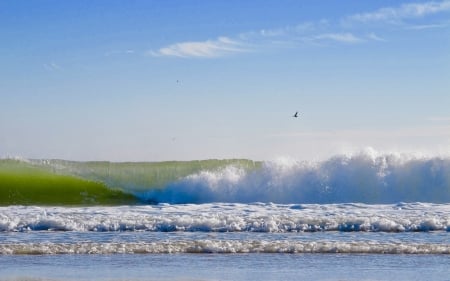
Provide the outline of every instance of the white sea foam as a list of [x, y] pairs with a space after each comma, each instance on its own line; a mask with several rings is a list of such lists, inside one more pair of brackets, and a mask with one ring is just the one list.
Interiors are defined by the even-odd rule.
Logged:
[[361, 202], [374, 204], [381, 203], [393, 203], [402, 201], [411, 202], [426, 202], [443, 203], [450, 202], [450, 159], [437, 157], [429, 158], [395, 154], [383, 155], [370, 150], [353, 155], [343, 155], [334, 157], [322, 162], [304, 162], [283, 158], [273, 161], [263, 163], [260, 169], [248, 171], [238, 167], [231, 166], [215, 171], [203, 171], [168, 184], [164, 189], [137, 193], [139, 197], [152, 202], [185, 203], [235, 202], [247, 203], [252, 202], [300, 203], [328, 203]]
[[179, 204], [175, 205], [165, 204], [153, 206], [88, 207], [84, 208], [44, 207], [24, 207], [18, 206], [0, 207], [0, 232], [57, 231], [99, 232], [112, 231], [141, 231], [164, 232], [180, 231], [187, 232], [294, 232], [339, 231], [401, 232], [420, 231], [450, 231], [450, 204], [412, 203], [403, 203], [391, 205], [343, 204], [319, 204], [287, 205], [259, 203], [249, 204], [235, 204], [216, 203], [212, 204]]
[[450, 244], [412, 243], [407, 244], [390, 242], [391, 243], [383, 243], [374, 241], [354, 242], [324, 241], [305, 242], [293, 241], [235, 240], [205, 240], [197, 241], [187, 240], [185, 241], [163, 241], [151, 243], [40, 243], [12, 244], [0, 244], [0, 254], [4, 255], [59, 254], [145, 254], [149, 253], [154, 254], [187, 253], [218, 253], [222, 254], [235, 253], [349, 253], [353, 254], [357, 253], [372, 254], [450, 254]]

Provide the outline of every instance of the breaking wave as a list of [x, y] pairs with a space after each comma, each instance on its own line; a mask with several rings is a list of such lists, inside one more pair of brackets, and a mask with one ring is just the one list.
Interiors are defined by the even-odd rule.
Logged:
[[416, 158], [407, 156], [389, 155], [375, 156], [369, 153], [362, 153], [354, 156], [337, 156], [323, 162], [303, 162], [286, 159], [262, 163], [260, 168], [249, 171], [239, 166], [231, 165], [215, 171], [206, 170], [187, 176], [180, 180], [169, 184], [162, 190], [151, 190], [138, 195], [145, 200], [152, 202], [184, 203], [233, 202], [247, 203], [252, 202], [298, 203], [333, 203], [358, 202], [375, 204], [380, 203], [411, 202], [426, 202], [441, 203], [450, 202], [450, 158]]
[[[387, 204], [401, 202], [419, 202], [442, 203], [450, 202], [450, 157], [415, 157], [410, 155], [378, 154], [369, 150], [355, 155], [339, 155], [321, 162], [298, 161], [286, 158], [273, 161], [257, 162], [249, 160], [211, 160], [176, 162], [113, 163], [109, 162], [78, 162], [59, 160], [0, 160], [0, 185], [0, 204], [5, 205], [23, 204], [28, 205], [46, 205], [149, 204], [168, 203], [172, 204], [225, 202], [234, 203], [268, 202], [288, 204], [293, 203], [343, 203], [356, 202], [372, 204]], [[73, 195], [68, 196], [69, 187]], [[103, 189], [108, 187], [112, 192]]]

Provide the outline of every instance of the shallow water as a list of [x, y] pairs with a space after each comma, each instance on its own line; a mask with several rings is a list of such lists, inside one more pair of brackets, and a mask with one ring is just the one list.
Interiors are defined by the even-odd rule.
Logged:
[[1, 280], [141, 280], [259, 280], [263, 281], [294, 280], [386, 280], [425, 280], [448, 281], [450, 274], [450, 255], [360, 255], [338, 254], [302, 254], [298, 255], [282, 254], [178, 254], [170, 255], [162, 254], [126, 255], [61, 255], [29, 256], [0, 256], [0, 274]]

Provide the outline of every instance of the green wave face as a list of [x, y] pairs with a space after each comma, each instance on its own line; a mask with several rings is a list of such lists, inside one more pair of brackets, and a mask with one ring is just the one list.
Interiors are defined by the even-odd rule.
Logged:
[[213, 171], [229, 165], [237, 165], [248, 170], [260, 167], [260, 163], [247, 160], [211, 160], [176, 162], [138, 162], [126, 163], [98, 162], [80, 162], [60, 160], [29, 160], [25, 161], [8, 159], [2, 159], [0, 163], [0, 205], [102, 205], [135, 204], [143, 203], [134, 194], [141, 192], [158, 189], [162, 189], [169, 184], [189, 175], [205, 170]]
[[51, 172], [48, 168], [27, 163], [22, 161], [10, 160], [0, 160], [0, 205], [106, 205], [129, 204], [137, 203], [138, 201], [135, 197], [120, 190], [108, 188], [104, 183], [87, 180], [75, 176], [58, 174]]
[[248, 170], [260, 167], [260, 163], [248, 160], [233, 159], [227, 160], [213, 160], [181, 161], [155, 162], [126, 162], [122, 163], [104, 162], [79, 162], [59, 160], [34, 160], [33, 163], [55, 174], [76, 176], [85, 179], [102, 183], [111, 188], [116, 188], [130, 192], [139, 192], [163, 188], [170, 183], [201, 171], [214, 171], [232, 164]]

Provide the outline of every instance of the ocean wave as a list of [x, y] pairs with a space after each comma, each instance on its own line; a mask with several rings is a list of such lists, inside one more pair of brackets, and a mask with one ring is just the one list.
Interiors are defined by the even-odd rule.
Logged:
[[234, 240], [207, 240], [197, 241], [187, 240], [185, 241], [162, 241], [151, 243], [93, 243], [89, 242], [83, 243], [30, 243], [0, 244], [0, 255], [35, 255], [58, 254], [146, 254], [205, 253], [228, 254], [251, 253], [284, 253], [295, 254], [310, 253], [319, 254], [336, 253], [359, 254], [450, 254], [450, 244], [420, 243], [409, 243], [409, 244], [390, 242], [384, 243], [373, 241], [348, 242], [330, 241], [320, 241], [308, 242], [294, 241]]
[[450, 204], [408, 203], [389, 205], [343, 204], [307, 204], [299, 205], [261, 204], [233, 204], [215, 203], [213, 204], [204, 204], [140, 206], [102, 207], [74, 208], [52, 207], [24, 207], [16, 206], [0, 208], [0, 232], [66, 231], [91, 232], [122, 232], [127, 231], [172, 232], [267, 232], [273, 233], [338, 231], [345, 232], [411, 232], [450, 231]]
[[[384, 204], [400, 202], [419, 202], [442, 203], [450, 202], [450, 157], [420, 157], [408, 155], [388, 154], [379, 154], [369, 150], [353, 155], [339, 155], [320, 162], [297, 161], [289, 158], [284, 158], [273, 161], [257, 162], [249, 160], [212, 160], [177, 162], [137, 163], [79, 162], [59, 160], [0, 160], [0, 174], [5, 180], [0, 182], [0, 204], [48, 205], [149, 204], [168, 203], [172, 204], [225, 202], [236, 203], [267, 202], [280, 203], [317, 203], [321, 204], [358, 202], [372, 204]], [[73, 193], [69, 197], [68, 189]]]
[[354, 156], [337, 156], [323, 162], [304, 162], [282, 159], [277, 161], [263, 162], [259, 169], [247, 170], [241, 167], [232, 165], [213, 171], [206, 170], [185, 177], [180, 180], [168, 184], [164, 189], [154, 190], [138, 193], [139, 197], [151, 202], [186, 203], [230, 202], [323, 203], [361, 202], [366, 203], [425, 202], [443, 203], [450, 202], [450, 158], [416, 158], [408, 156], [388, 155], [375, 156], [369, 153], [362, 153]]

